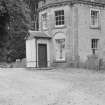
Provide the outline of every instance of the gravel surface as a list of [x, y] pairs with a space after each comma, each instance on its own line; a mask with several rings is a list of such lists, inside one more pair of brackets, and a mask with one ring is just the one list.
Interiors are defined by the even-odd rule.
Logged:
[[103, 71], [100, 72], [82, 69], [74, 69], [68, 68], [62, 69], [44, 70], [28, 70], [20, 68], [0, 68], [0, 105], [105, 105], [105, 72]]

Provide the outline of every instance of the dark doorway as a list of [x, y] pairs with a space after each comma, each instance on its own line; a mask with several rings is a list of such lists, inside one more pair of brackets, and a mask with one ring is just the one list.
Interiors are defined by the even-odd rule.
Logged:
[[38, 61], [39, 67], [47, 67], [47, 45], [45, 44], [38, 44], [38, 59], [39, 63]]

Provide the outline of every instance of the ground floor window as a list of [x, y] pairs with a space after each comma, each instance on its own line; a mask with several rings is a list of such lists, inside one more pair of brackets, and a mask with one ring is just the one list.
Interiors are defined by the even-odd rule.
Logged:
[[56, 60], [61, 61], [65, 60], [65, 39], [55, 39], [56, 46], [55, 44], [56, 48]]
[[98, 51], [98, 45], [99, 39], [91, 39], [91, 44], [92, 52], [94, 55], [97, 49]]

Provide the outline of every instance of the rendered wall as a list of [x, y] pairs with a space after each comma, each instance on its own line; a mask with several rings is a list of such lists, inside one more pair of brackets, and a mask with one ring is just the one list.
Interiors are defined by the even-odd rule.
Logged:
[[29, 39], [31, 40], [26, 40], [26, 59], [27, 67], [36, 67], [36, 52], [35, 45], [36, 47], [35, 43], [35, 39]]
[[[72, 28], [72, 14], [71, 16], [72, 12], [72, 8], [68, 5], [62, 5], [64, 6], [60, 6], [48, 8], [39, 12], [39, 30], [42, 31], [46, 32], [47, 33], [51, 36], [52, 36], [51, 45], [52, 47], [50, 49], [51, 53], [50, 51], [51, 56], [50, 59], [51, 57], [51, 62], [56, 62], [55, 57], [56, 53], [55, 53], [54, 38], [57, 34], [61, 34], [60, 33], [65, 35], [66, 39], [66, 47], [65, 45], [66, 49], [65, 48], [66, 52], [65, 50], [66, 54], [66, 62], [70, 62], [72, 60], [73, 54], [73, 43]], [[55, 11], [58, 10], [62, 10], [62, 9], [64, 10], [65, 18], [65, 22], [64, 26], [60, 27], [56, 27], [55, 24]], [[47, 13], [48, 15], [47, 19], [48, 23], [48, 29], [44, 30], [43, 31], [42, 25], [42, 21], [41, 16], [43, 13]]]
[[[86, 5], [80, 4], [79, 3], [76, 7], [78, 8], [78, 47], [79, 45], [78, 51], [81, 61], [83, 61], [83, 62], [87, 60], [88, 56], [92, 54], [91, 43], [91, 39], [99, 39], [98, 48], [97, 52], [95, 53], [99, 56], [103, 58], [105, 55], [105, 45], [104, 47], [105, 39], [105, 8], [93, 6]], [[99, 28], [91, 28], [90, 21], [91, 17], [90, 19], [90, 10], [92, 9], [96, 9], [100, 10], [99, 23], [100, 24]]]
[[[97, 51], [97, 53], [99, 57], [104, 59], [105, 61], [105, 9], [104, 7], [94, 6], [86, 4], [82, 4], [82, 3], [80, 4], [76, 4], [72, 5], [68, 4], [54, 7], [50, 7], [42, 10], [39, 12], [39, 30], [47, 33], [52, 36], [50, 53], [51, 55], [51, 57], [50, 58], [52, 62], [55, 62], [54, 40], [53, 40], [55, 35], [59, 33], [63, 33], [66, 37], [66, 62], [76, 61], [77, 62], [85, 62], [92, 53], [91, 44], [91, 39], [93, 39], [97, 38], [100, 40], [99, 43], [99, 48]], [[100, 11], [100, 28], [98, 29], [94, 29], [90, 27], [90, 10], [91, 8], [95, 9], [99, 9]], [[65, 25], [62, 27], [55, 27], [55, 17], [54, 12], [57, 10], [61, 10], [59, 9], [63, 9], [65, 13]], [[48, 28], [47, 30], [43, 30], [42, 26], [42, 22], [41, 15], [46, 12], [48, 15], [47, 19], [48, 21]]]

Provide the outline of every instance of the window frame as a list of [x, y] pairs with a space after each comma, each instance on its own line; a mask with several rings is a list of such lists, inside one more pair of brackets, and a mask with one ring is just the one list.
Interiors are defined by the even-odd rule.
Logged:
[[[100, 26], [100, 10], [99, 9], [95, 9], [91, 8], [90, 11], [90, 28], [99, 28]], [[97, 18], [97, 23], [93, 25], [92, 22], [92, 17], [91, 12], [94, 11], [98, 12], [98, 18], [97, 16], [98, 20]]]
[[[47, 30], [48, 28], [48, 21], [47, 16], [47, 12], [43, 13], [41, 15], [42, 24], [42, 28], [43, 30]], [[46, 15], [46, 18], [44, 18], [44, 15]], [[46, 24], [46, 25], [45, 26], [45, 24]]]
[[[60, 49], [59, 54], [59, 59], [57, 55], [56, 56], [56, 62], [62, 62], [66, 61], [66, 58], [65, 53], [66, 55], [65, 50], [65, 38], [58, 38], [60, 39], [55, 39], [55, 44], [56, 46], [59, 45], [60, 46], [59, 51]], [[58, 47], [56, 47], [56, 48], [57, 48]], [[63, 56], [63, 54], [64, 54], [64, 55]]]
[[[66, 60], [66, 34], [65, 36], [64, 32], [60, 32], [59, 34], [59, 32], [55, 34], [53, 41], [54, 41], [54, 45], [55, 55], [54, 54], [55, 57], [54, 62], [58, 63], [59, 62], [66, 62], [67, 58]], [[60, 51], [61, 51], [60, 47], [62, 47], [62, 58], [60, 58], [60, 53], [61, 55]], [[63, 44], [59, 44], [56, 42], [61, 41], [62, 43]]]
[[[54, 11], [55, 21], [55, 27], [61, 27], [65, 25], [65, 13], [64, 9], [58, 9], [60, 10], [56, 10]], [[56, 16], [56, 12], [62, 12], [63, 10], [63, 14], [61, 14], [58, 16]], [[58, 21], [57, 20], [58, 17]], [[58, 24], [56, 23], [58, 22]], [[60, 20], [59, 21], [59, 19], [60, 19]], [[59, 25], [59, 23], [60, 23], [60, 24]]]
[[[98, 38], [95, 38], [91, 39], [91, 44], [92, 54], [96, 54], [97, 49], [98, 51], [99, 45], [99, 39]], [[93, 44], [93, 42], [94, 42], [94, 43]]]
[[[98, 47], [99, 39], [98, 38], [95, 38], [91, 39], [91, 49], [96, 49], [97, 51]], [[94, 42], [94, 43], [93, 44], [93, 42]]]
[[[91, 44], [92, 54], [95, 55], [97, 50], [98, 50], [99, 46], [99, 39], [98, 38], [95, 38], [91, 39]], [[94, 43], [93, 44], [93, 42], [94, 42]]]

